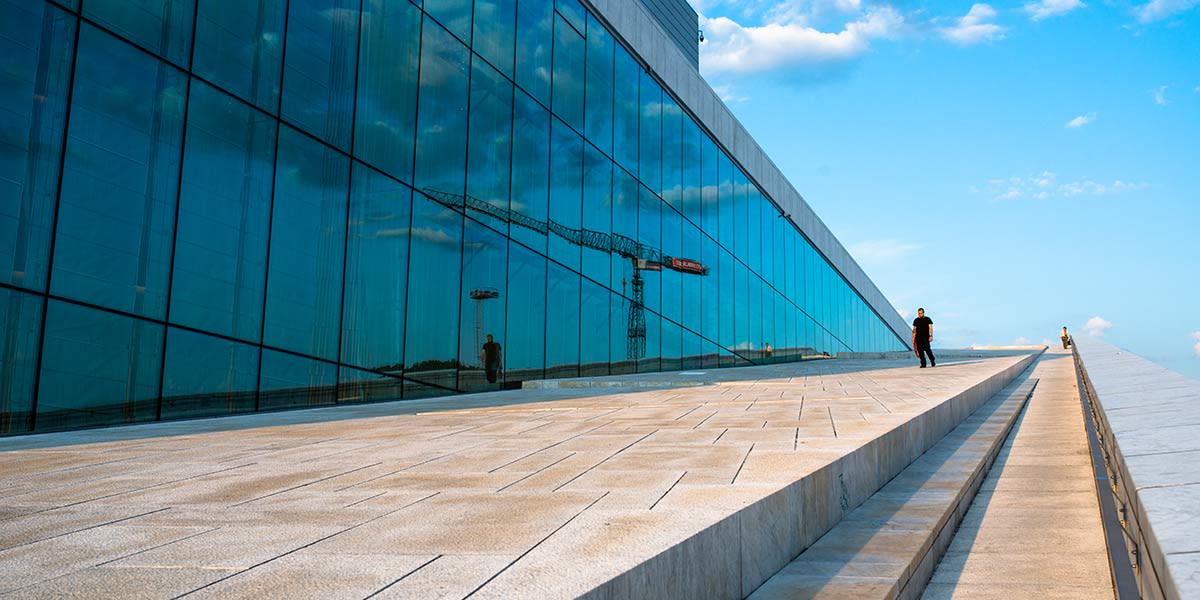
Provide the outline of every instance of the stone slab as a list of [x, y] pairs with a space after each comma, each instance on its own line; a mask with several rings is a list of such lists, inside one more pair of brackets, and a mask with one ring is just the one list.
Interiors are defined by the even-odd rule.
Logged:
[[[1127, 539], [1134, 539], [1142, 568], [1137, 574], [1143, 595], [1179, 598], [1200, 594], [1196, 562], [1177, 559], [1200, 552], [1200, 472], [1195, 458], [1200, 457], [1200, 383], [1097, 339], [1080, 335], [1074, 346], [1075, 359], [1083, 375], [1100, 438], [1104, 448], [1118, 506], [1130, 512], [1126, 521]], [[1184, 571], [1175, 573], [1176, 564]]]
[[810, 544], [1024, 369], [1032, 355], [942, 361], [936, 370], [918, 370], [910, 360], [831, 360], [709, 371], [698, 385], [651, 388], [615, 384], [587, 389], [518, 390], [426, 401], [348, 406], [0, 439], [0, 489], [9, 495], [0, 514], [0, 540], [11, 540], [0, 556], [8, 587], [72, 595], [96, 581], [112, 582], [97, 596], [123, 597], [155, 570], [167, 573], [161, 586], [145, 588], [166, 597], [202, 588], [212, 595], [255, 596], [270, 588], [300, 590], [306, 570], [321, 576], [311, 588], [326, 596], [379, 593], [379, 597], [520, 597], [743, 596]]

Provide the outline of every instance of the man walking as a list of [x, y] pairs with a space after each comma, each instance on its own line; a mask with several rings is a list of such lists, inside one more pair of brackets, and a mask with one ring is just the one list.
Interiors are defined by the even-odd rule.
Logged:
[[926, 316], [923, 308], [918, 308], [917, 317], [913, 322], [913, 341], [914, 349], [920, 360], [920, 368], [926, 368], [926, 360], [925, 355], [928, 354], [929, 362], [931, 367], [936, 367], [936, 363], [935, 358], [931, 350], [931, 345], [933, 337], [933, 324], [931, 319]]

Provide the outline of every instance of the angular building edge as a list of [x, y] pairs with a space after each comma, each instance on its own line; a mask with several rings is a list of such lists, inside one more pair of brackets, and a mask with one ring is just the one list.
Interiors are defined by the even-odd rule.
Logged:
[[720, 98], [695, 67], [674, 43], [658, 21], [641, 3], [624, 0], [582, 0], [618, 33], [654, 75], [677, 96], [684, 106], [758, 185], [892, 330], [907, 347], [911, 328], [884, 295]]

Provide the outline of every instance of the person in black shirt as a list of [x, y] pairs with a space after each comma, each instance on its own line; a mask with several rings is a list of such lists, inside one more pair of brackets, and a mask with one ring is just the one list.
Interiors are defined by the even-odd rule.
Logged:
[[926, 360], [925, 355], [928, 355], [930, 366], [935, 368], [936, 364], [934, 356], [931, 350], [931, 345], [933, 338], [933, 324], [931, 319], [926, 316], [923, 308], [918, 308], [918, 316], [913, 322], [913, 339], [914, 349], [920, 359], [920, 368], [926, 368]]
[[486, 337], [486, 342], [482, 347], [483, 360], [487, 381], [490, 383], [495, 383], [502, 364], [501, 355], [501, 345], [495, 342], [492, 335], [489, 333]]

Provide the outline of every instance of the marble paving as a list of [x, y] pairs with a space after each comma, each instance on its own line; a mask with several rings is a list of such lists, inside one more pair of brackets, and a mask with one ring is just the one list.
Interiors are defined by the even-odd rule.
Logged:
[[[422, 401], [384, 403], [0, 439], [0, 598], [80, 597], [97, 598], [254, 597], [402, 598], [565, 597], [579, 596], [703, 530], [723, 525], [725, 516], [762, 499], [1022, 360], [1011, 354], [947, 358], [935, 369], [918, 369], [910, 359], [839, 359], [667, 375], [605, 377], [603, 387], [529, 389]], [[992, 492], [999, 507], [1009, 483]]]

